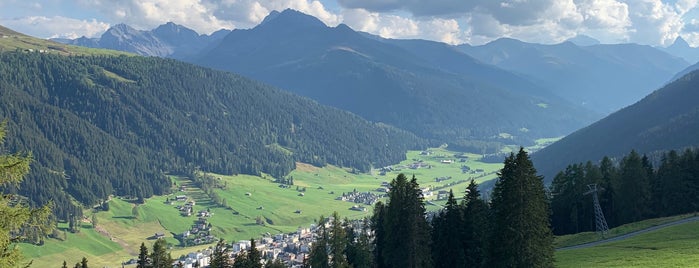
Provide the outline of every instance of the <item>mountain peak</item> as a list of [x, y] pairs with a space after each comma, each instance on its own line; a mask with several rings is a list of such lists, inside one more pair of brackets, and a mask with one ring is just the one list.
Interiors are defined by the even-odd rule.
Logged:
[[195, 38], [199, 36], [199, 34], [193, 30], [181, 25], [176, 24], [172, 22], [168, 22], [164, 24], [157, 27], [156, 29], [152, 30], [153, 33], [162, 38], [168, 39], [168, 41], [173, 41], [176, 39], [185, 37], [188, 38]]
[[287, 9], [281, 12], [276, 11], [272, 11], [262, 22], [258, 27], [263, 26], [267, 26], [274, 25], [278, 27], [301, 27], [305, 28], [316, 27], [327, 27], [324, 23], [315, 17], [301, 12], [296, 10], [291, 9]]
[[589, 46], [596, 45], [600, 44], [600, 41], [592, 37], [586, 35], [582, 35], [580, 34], [568, 39], [564, 42], [570, 42], [576, 45], [581, 46]]
[[670, 47], [675, 48], [688, 48], [690, 47], [688, 43], [680, 36], [678, 36]]

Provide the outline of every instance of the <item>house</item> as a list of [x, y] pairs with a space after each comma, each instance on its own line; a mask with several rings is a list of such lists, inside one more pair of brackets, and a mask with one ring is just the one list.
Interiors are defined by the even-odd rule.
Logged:
[[163, 232], [156, 232], [153, 237], [156, 239], [163, 238], [165, 236]]
[[448, 160], [444, 159], [439, 161], [441, 162], [439, 163], [448, 164], [452, 164], [453, 162], [452, 160]]
[[176, 201], [185, 201], [187, 200], [187, 196], [185, 195], [179, 195], [177, 196], [176, 197]]

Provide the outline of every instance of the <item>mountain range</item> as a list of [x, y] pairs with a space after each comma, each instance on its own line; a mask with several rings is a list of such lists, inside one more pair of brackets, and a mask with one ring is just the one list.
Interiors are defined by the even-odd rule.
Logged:
[[398, 46], [394, 41], [375, 38], [355, 31], [343, 24], [330, 28], [316, 18], [293, 10], [286, 10], [280, 13], [272, 13], [259, 25], [249, 30], [234, 30], [212, 49], [202, 53], [195, 63], [204, 66], [235, 72], [317, 100], [322, 103], [352, 112], [372, 121], [388, 123], [413, 132], [421, 136], [452, 144], [463, 140], [480, 139], [497, 139], [498, 135], [505, 133], [526, 140], [534, 137], [564, 135], [594, 119], [591, 113], [567, 102], [521, 77], [495, 67], [481, 63], [447, 45], [426, 41], [417, 41]]
[[118, 24], [111, 27], [98, 38], [91, 38], [83, 37], [75, 39], [51, 39], [54, 41], [69, 44], [87, 47], [108, 49], [129, 52], [145, 56], [150, 56], [165, 57], [177, 59], [186, 59], [191, 57], [220, 40], [231, 31], [223, 29], [215, 32], [209, 35], [201, 35], [186, 27], [169, 22], [149, 31], [137, 30], [125, 24]]
[[[690, 65], [686, 60], [668, 53], [677, 49], [666, 50], [633, 44], [603, 45], [586, 36], [579, 36], [561, 44], [547, 45], [527, 43], [512, 39], [502, 39], [480, 46], [461, 45], [455, 46], [424, 40], [403, 40], [387, 39], [356, 31], [343, 24], [330, 28], [316, 18], [293, 10], [271, 13], [255, 28], [216, 32], [210, 36], [198, 35], [185, 27], [169, 23], [150, 31], [136, 31], [125, 25], [115, 25], [100, 38], [91, 40], [89, 45], [135, 52], [145, 55], [179, 58], [200, 65], [238, 73], [316, 100], [322, 103], [353, 112], [369, 120], [391, 124], [431, 139], [457, 145], [469, 140], [504, 141], [500, 137], [516, 137], [514, 142], [525, 143], [539, 137], [565, 135], [607, 114], [629, 105], [670, 81], [676, 73]], [[121, 40], [121, 47], [107, 44], [116, 42], [104, 40]], [[188, 33], [165, 37], [165, 32]], [[159, 44], [177, 44], [165, 47]]]
[[653, 47], [634, 44], [602, 44], [579, 46], [571, 42], [552, 45], [533, 44], [507, 38], [502, 38], [481, 46], [459, 45], [460, 49], [469, 55], [483, 62], [526, 76], [564, 98], [570, 101], [604, 114], [608, 114], [631, 104], [670, 81], [675, 74], [690, 65], [683, 59], [669, 54]]

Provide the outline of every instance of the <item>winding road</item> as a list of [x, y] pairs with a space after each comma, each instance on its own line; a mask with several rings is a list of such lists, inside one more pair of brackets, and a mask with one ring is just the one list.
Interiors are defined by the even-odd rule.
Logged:
[[561, 250], [566, 250], [587, 248], [595, 246], [606, 243], [624, 240], [641, 234], [665, 228], [672, 226], [683, 224], [696, 221], [699, 221], [699, 216], [695, 216], [693, 217], [687, 218], [663, 224], [632, 232], [622, 235], [602, 240], [571, 246], [564, 247], [555, 249], [558, 251]]

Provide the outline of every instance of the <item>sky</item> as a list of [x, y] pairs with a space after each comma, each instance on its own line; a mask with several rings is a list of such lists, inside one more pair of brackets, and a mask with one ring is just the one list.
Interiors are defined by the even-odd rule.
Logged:
[[59, 38], [98, 37], [112, 25], [125, 23], [137, 29], [148, 30], [170, 21], [191, 28], [200, 33], [207, 34], [220, 29], [245, 29], [253, 27], [263, 20], [271, 11], [291, 8], [317, 17], [330, 27], [343, 23], [358, 31], [363, 31], [389, 38], [412, 39], [417, 38], [439, 41], [451, 44], [463, 44], [480, 45], [499, 38], [507, 37], [529, 42], [549, 44], [559, 43], [578, 35], [590, 36], [604, 43], [637, 43], [658, 46], [670, 46], [679, 35], [693, 46], [699, 46], [699, 0], [40, 0], [0, 0], [0, 25], [40, 38]]

